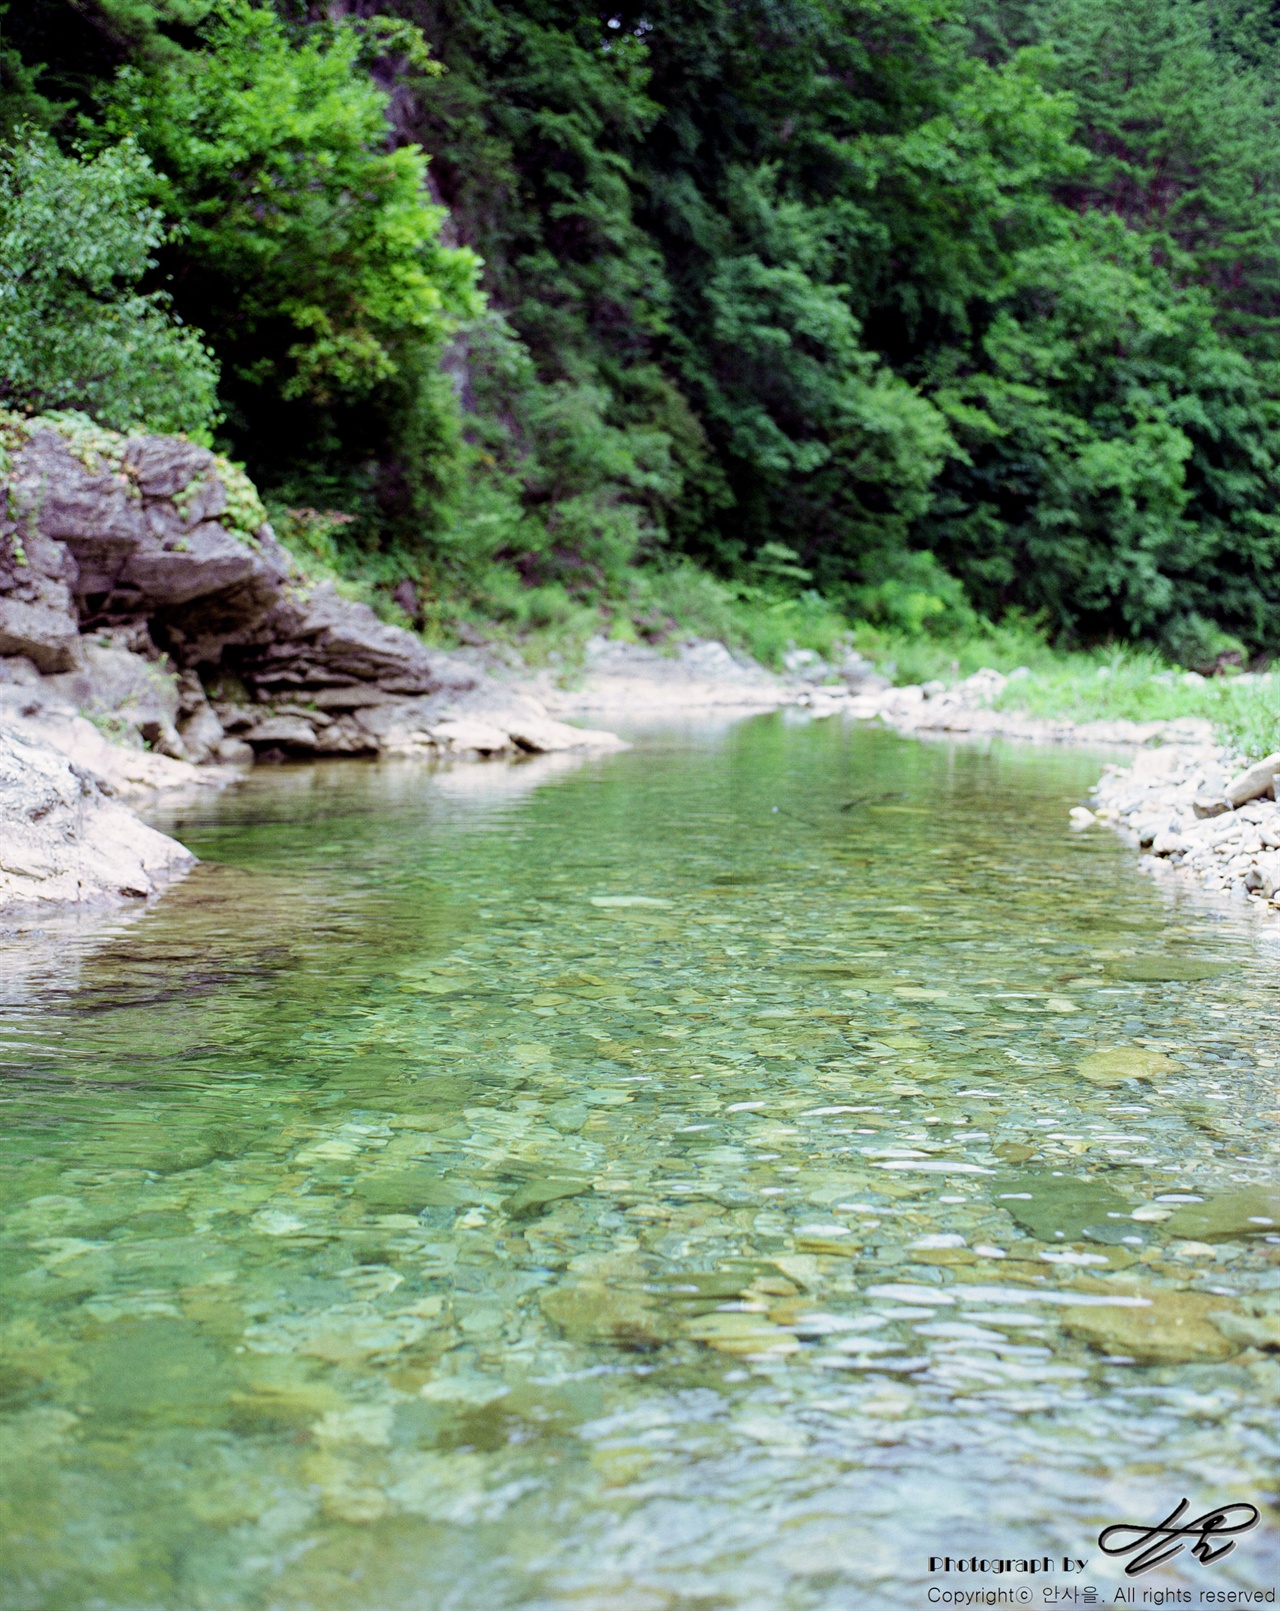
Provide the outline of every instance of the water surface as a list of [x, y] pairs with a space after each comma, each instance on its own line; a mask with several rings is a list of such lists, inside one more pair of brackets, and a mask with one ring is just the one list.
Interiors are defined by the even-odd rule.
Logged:
[[[1088, 1580], [1109, 1603], [1121, 1569], [1091, 1547], [1100, 1525], [1274, 1492], [1280, 1365], [1203, 1320], [1220, 1307], [1280, 1336], [1280, 1231], [1229, 1219], [1242, 1190], [1276, 1185], [1276, 939], [1245, 912], [1152, 884], [1114, 837], [1065, 828], [1101, 760], [1082, 753], [922, 744], [827, 722], [764, 717], [715, 734], [661, 734], [618, 756], [434, 771], [419, 764], [269, 769], [175, 825], [206, 863], [147, 914], [46, 929], [9, 948], [0, 1170], [0, 1510], [4, 1611], [824, 1611], [927, 1604], [930, 1554], [1092, 1555]], [[1102, 1297], [1157, 1293], [1199, 1327], [1184, 1359], [1135, 1359]], [[1143, 1583], [1266, 1589], [1277, 1579], [1274, 1537], [1262, 1530], [1213, 1571], [1179, 1563]], [[1205, 1241], [1179, 1217], [1198, 1199], [1228, 1207]]]

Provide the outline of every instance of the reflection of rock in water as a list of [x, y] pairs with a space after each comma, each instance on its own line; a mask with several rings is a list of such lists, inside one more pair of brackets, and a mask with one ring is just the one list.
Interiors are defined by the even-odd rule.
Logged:
[[47, 1001], [50, 990], [74, 991], [77, 987], [84, 961], [146, 915], [142, 905], [119, 908], [77, 906], [54, 908], [36, 913], [10, 914], [0, 931], [0, 1005], [18, 1007], [38, 994]]
[[180, 1005], [189, 1015], [198, 1000], [246, 983], [260, 986], [296, 963], [290, 935], [305, 930], [314, 944], [333, 926], [325, 924], [320, 893], [301, 881], [204, 862], [169, 890], [162, 904], [119, 909], [67, 908], [0, 930], [0, 1002], [15, 1007], [38, 997], [44, 1007], [90, 1017], [129, 1007]]
[[494, 762], [483, 765], [464, 764], [438, 767], [433, 776], [433, 788], [442, 796], [451, 800], [464, 801], [470, 806], [504, 803], [522, 798], [544, 784], [579, 769], [591, 758], [588, 752], [578, 750], [528, 756], [512, 762]]

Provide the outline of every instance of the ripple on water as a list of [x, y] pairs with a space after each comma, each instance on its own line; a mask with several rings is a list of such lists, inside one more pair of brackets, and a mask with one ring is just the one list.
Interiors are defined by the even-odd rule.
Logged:
[[[1273, 1029], [1273, 939], [1246, 915], [1152, 887], [1113, 840], [1067, 833], [1066, 812], [1099, 769], [1090, 756], [916, 744], [877, 733], [760, 718], [696, 743], [673, 737], [570, 768], [514, 768], [480, 794], [423, 766], [280, 768], [177, 825], [207, 863], [145, 916], [26, 944], [4, 1031], [0, 1375], [9, 1608], [587, 1608], [918, 1606], [930, 1552], [1087, 1553], [1101, 1522], [1270, 1491], [1280, 1368], [1280, 1203], [1274, 1159], [1280, 1041]], [[1276, 1546], [1267, 1534], [1217, 1569], [1216, 1584], [1271, 1586]]]

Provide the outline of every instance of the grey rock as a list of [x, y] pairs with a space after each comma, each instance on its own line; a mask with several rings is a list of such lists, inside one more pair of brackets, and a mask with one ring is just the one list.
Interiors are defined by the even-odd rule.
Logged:
[[1206, 793], [1196, 795], [1192, 802], [1192, 808], [1195, 816], [1203, 820], [1221, 815], [1231, 810], [1231, 803], [1221, 796]]
[[[253, 633], [284, 598], [290, 563], [268, 527], [262, 527], [253, 543], [242, 540], [217, 521], [228, 502], [212, 453], [180, 438], [142, 437], [125, 442], [118, 471], [106, 463], [88, 464], [54, 430], [38, 430], [19, 452], [6, 489], [9, 522], [20, 519], [29, 561], [22, 592], [11, 568], [0, 568], [0, 593], [78, 615], [91, 626], [152, 620], [158, 637], [183, 665], [218, 664], [226, 643], [252, 641]], [[34, 641], [41, 670], [67, 669], [67, 656]], [[61, 585], [57, 597], [45, 585], [38, 599], [29, 593], [37, 575]], [[47, 556], [36, 552], [41, 542], [50, 550]]]
[[149, 749], [158, 754], [186, 762], [191, 760], [190, 754], [180, 733], [174, 725], [164, 721], [156, 720], [142, 724], [139, 730]]
[[67, 614], [38, 603], [29, 603], [17, 598], [0, 596], [0, 656], [24, 655], [43, 672], [60, 672], [77, 665], [80, 653], [80, 641], [76, 622]]
[[277, 717], [298, 717], [317, 729], [322, 730], [334, 724], [335, 718], [307, 704], [289, 703], [276, 703], [271, 708], [271, 715]]
[[230, 734], [243, 734], [265, 717], [261, 709], [225, 701], [221, 701], [212, 706], [225, 731]]
[[186, 490], [190, 483], [211, 470], [215, 462], [213, 453], [185, 439], [171, 436], [149, 436], [130, 440], [124, 449], [123, 464], [145, 498], [169, 499]]
[[215, 521], [206, 521], [162, 543], [148, 531], [122, 565], [117, 585], [138, 592], [143, 613], [154, 614], [211, 594], [224, 593], [249, 580], [263, 566], [251, 549]]
[[1256, 872], [1256, 886], [1266, 898], [1271, 899], [1280, 889], [1280, 850], [1265, 850], [1256, 854], [1252, 871]]
[[178, 716], [181, 723], [204, 709], [212, 709], [205, 689], [197, 673], [189, 669], [179, 672], [175, 679], [178, 701]]
[[320, 729], [317, 734], [316, 753], [326, 755], [370, 755], [379, 753], [379, 744], [350, 716], [343, 716]]
[[397, 696], [375, 685], [355, 683], [345, 686], [318, 689], [308, 697], [319, 710], [346, 712], [397, 703]]
[[196, 858], [180, 844], [142, 823], [127, 807], [108, 793], [100, 780], [53, 746], [0, 720], [0, 907], [37, 907], [44, 904], [106, 901], [149, 896], [194, 864]]
[[0, 686], [19, 686], [32, 687], [40, 684], [40, 675], [35, 665], [29, 658], [20, 655], [0, 658]]
[[211, 706], [206, 704], [179, 723], [178, 731], [188, 759], [199, 764], [219, 756], [220, 747], [227, 737], [220, 721]]
[[24, 655], [42, 671], [63, 671], [78, 663], [78, 625], [70, 588], [76, 577], [76, 564], [62, 543], [53, 542], [36, 530], [26, 530], [30, 521], [7, 518], [13, 503], [6, 491], [0, 528], [0, 655]]
[[863, 692], [879, 691], [891, 687], [891, 680], [876, 672], [873, 663], [854, 651], [850, 651], [838, 667], [837, 673], [841, 681], [852, 690]]
[[[51, 685], [56, 679], [42, 678], [34, 685], [0, 684], [0, 720], [35, 742], [50, 744], [103, 784], [115, 796], [122, 799], [145, 798], [159, 791], [218, 781], [176, 757], [170, 757], [146, 748], [139, 733], [124, 720], [119, 721], [115, 737], [126, 742], [112, 742], [99, 725], [81, 715], [74, 703], [60, 696]], [[157, 735], [164, 732], [163, 722], [157, 722]], [[3, 821], [0, 817], [0, 838], [3, 834]]]
[[[294, 563], [265, 523], [249, 541], [220, 521], [229, 499], [214, 454], [178, 437], [72, 438], [40, 426], [19, 450], [0, 489], [0, 657], [30, 674], [0, 676], [0, 683], [33, 682], [33, 713], [70, 743], [91, 748], [89, 716], [161, 769], [173, 761], [247, 759], [256, 751], [339, 754], [548, 751], [616, 743], [611, 735], [585, 732], [552, 719], [543, 705], [498, 688], [481, 668], [434, 650], [328, 584], [304, 587]], [[700, 676], [741, 670], [721, 643], [682, 645], [679, 658]], [[200, 676], [215, 674], [245, 702], [211, 707]], [[132, 761], [124, 771], [132, 786], [150, 787]]]
[[830, 667], [820, 654], [813, 650], [796, 648], [786, 651], [783, 655], [783, 665], [788, 673], [817, 680], [828, 674]]
[[256, 750], [276, 748], [314, 751], [317, 746], [317, 734], [315, 728], [299, 716], [268, 716], [245, 731], [242, 738]]
[[212, 758], [222, 764], [231, 765], [253, 764], [255, 753], [252, 747], [243, 740], [233, 736], [225, 736], [216, 746]]
[[91, 715], [127, 713], [132, 721], [161, 720], [174, 724], [180, 712], [180, 695], [176, 676], [159, 661], [152, 661], [133, 651], [98, 642], [92, 636], [83, 639], [83, 664], [74, 672], [45, 678], [45, 685], [54, 693], [74, 704], [82, 713]]
[[355, 683], [377, 683], [385, 692], [409, 695], [431, 693], [446, 685], [471, 686], [475, 679], [461, 676], [408, 632], [380, 621], [367, 605], [342, 598], [330, 584], [320, 584], [309, 593], [292, 598], [273, 622], [275, 639], [255, 658], [246, 662], [242, 673], [260, 693], [282, 693], [305, 688], [347, 687]]
[[164, 611], [157, 625], [168, 651], [181, 666], [213, 668], [228, 665], [247, 673], [264, 648], [289, 629], [289, 609], [286, 596], [287, 570], [277, 567], [272, 555], [259, 551], [256, 564], [243, 581], [222, 591], [208, 594]]
[[74, 454], [61, 435], [50, 429], [36, 431], [18, 456], [11, 484], [17, 506], [26, 511], [35, 511], [39, 532], [47, 538], [84, 544], [93, 555], [129, 551], [144, 529], [140, 503], [128, 479], [104, 466], [92, 470]]
[[1226, 801], [1234, 808], [1273, 792], [1276, 777], [1280, 770], [1280, 753], [1273, 753], [1240, 773], [1228, 783], [1225, 792]]
[[81, 640], [83, 663], [75, 672], [44, 678], [44, 689], [67, 701], [82, 714], [104, 723], [119, 739], [183, 762], [191, 758], [177, 725], [181, 707], [177, 677], [159, 657], [152, 659], [92, 636]]
[[[177, 679], [177, 697], [179, 701], [179, 720], [177, 728], [188, 759], [199, 765], [206, 761], [219, 759], [222, 744], [227, 736], [196, 672], [182, 672]], [[245, 746], [249, 759], [253, 761], [253, 751]]]

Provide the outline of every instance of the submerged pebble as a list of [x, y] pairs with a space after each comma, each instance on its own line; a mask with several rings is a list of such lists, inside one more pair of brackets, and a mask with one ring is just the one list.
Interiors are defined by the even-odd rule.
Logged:
[[[0, 1494], [49, 1603], [100, 1606], [250, 1604], [380, 1611], [392, 1604], [751, 1604], [763, 1582], [777, 1604], [863, 1603], [867, 1582], [907, 1581], [920, 1539], [900, 1525], [923, 1492], [939, 1538], [998, 1512], [1047, 1554], [1090, 1529], [1118, 1492], [1201, 1492], [1207, 1453], [1251, 1492], [1274, 1472], [1280, 1210], [1272, 1165], [1280, 1043], [1268, 1025], [1274, 967], [1239, 914], [1159, 894], [1109, 837], [1061, 833], [1064, 810], [1096, 770], [1088, 757], [937, 749], [770, 720], [735, 728], [731, 745], [637, 749], [583, 773], [511, 770], [528, 792], [465, 809], [416, 770], [266, 771], [185, 831], [207, 865], [138, 923], [110, 934], [45, 1001], [18, 1005], [8, 1043], [0, 1335]], [[255, 867], [228, 913], [212, 862]], [[843, 810], [861, 793], [892, 796], [873, 809]], [[1239, 957], [1229, 978], [1204, 962]]]

